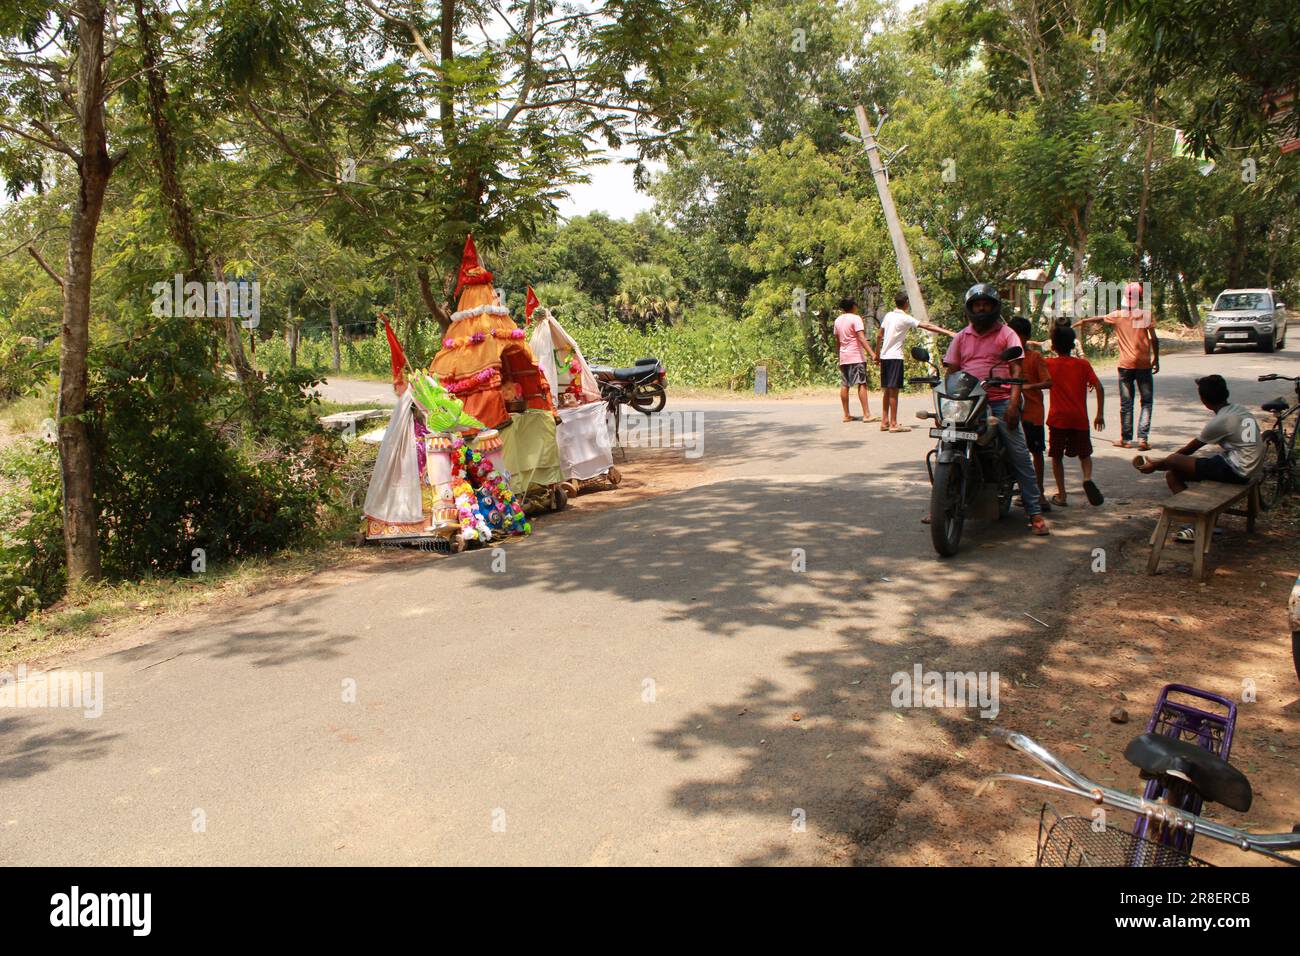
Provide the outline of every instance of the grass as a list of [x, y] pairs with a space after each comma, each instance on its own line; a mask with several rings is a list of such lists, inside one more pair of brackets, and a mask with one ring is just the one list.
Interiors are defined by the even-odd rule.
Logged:
[[109, 627], [140, 618], [194, 611], [220, 601], [224, 603], [307, 578], [314, 573], [359, 559], [363, 553], [334, 541], [327, 541], [324, 545], [232, 563], [224, 567], [209, 568], [205, 573], [173, 578], [157, 578], [136, 582], [95, 586], [69, 596], [20, 623], [0, 628], [0, 670], [21, 662], [78, 650], [105, 636]]
[[33, 434], [39, 431], [43, 422], [52, 415], [52, 396], [44, 392], [18, 398], [0, 407], [0, 447], [24, 435]]

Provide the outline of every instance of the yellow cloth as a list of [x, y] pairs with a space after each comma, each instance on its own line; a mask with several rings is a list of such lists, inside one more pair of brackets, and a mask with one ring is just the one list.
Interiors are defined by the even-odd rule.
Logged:
[[558, 483], [563, 480], [558, 446], [556, 440], [556, 422], [551, 412], [531, 409], [524, 412], [510, 415], [513, 424], [501, 431], [503, 446], [503, 462], [510, 476], [511, 490], [522, 496], [529, 488]]

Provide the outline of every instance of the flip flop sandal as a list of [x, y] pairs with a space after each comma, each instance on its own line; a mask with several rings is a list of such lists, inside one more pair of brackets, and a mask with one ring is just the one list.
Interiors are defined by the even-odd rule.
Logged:
[[[1179, 529], [1173, 536], [1174, 540], [1183, 543], [1190, 543], [1195, 541], [1195, 530], [1193, 525], [1186, 525]], [[1224, 533], [1222, 528], [1216, 527], [1212, 533], [1215, 538]]]
[[1127, 448], [1132, 447], [1132, 443], [1128, 441], [1122, 439], [1111, 442], [1116, 447], [1123, 448]]
[[1030, 521], [1029, 526], [1032, 533], [1037, 536], [1049, 536], [1051, 532], [1045, 521], [1041, 522], [1034, 522]]
[[920, 519], [922, 524], [928, 525], [932, 523], [930, 514], [926, 514]]
[[861, 419], [865, 423], [869, 423], [878, 422], [881, 420], [879, 416], [868, 416]]
[[1093, 481], [1089, 480], [1083, 483], [1083, 487], [1089, 503], [1094, 506], [1099, 506], [1104, 503], [1104, 495]]
[[1068, 500], [1058, 495], [1053, 494], [1049, 500], [1053, 506], [1060, 508], [1068, 507]]
[[909, 432], [912, 430], [908, 427], [899, 425], [891, 428], [888, 430], [893, 433], [902, 433]]
[[1147, 451], [1151, 448], [1150, 443], [1146, 441], [1142, 441], [1137, 446], [1139, 451]]

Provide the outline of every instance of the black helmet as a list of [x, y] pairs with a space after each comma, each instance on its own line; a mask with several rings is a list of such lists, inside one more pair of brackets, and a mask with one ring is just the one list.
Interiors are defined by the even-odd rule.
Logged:
[[972, 305], [976, 300], [985, 299], [992, 301], [995, 307], [992, 313], [985, 313], [995, 321], [1001, 316], [1001, 300], [997, 289], [994, 285], [986, 283], [977, 283], [969, 288], [965, 294], [964, 301], [964, 312], [968, 321], [973, 320]]

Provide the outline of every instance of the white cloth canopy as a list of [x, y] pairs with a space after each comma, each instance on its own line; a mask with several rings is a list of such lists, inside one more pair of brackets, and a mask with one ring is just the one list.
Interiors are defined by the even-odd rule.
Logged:
[[416, 438], [414, 434], [413, 392], [407, 387], [392, 412], [379, 449], [363, 509], [368, 517], [394, 524], [418, 522], [423, 516]]
[[549, 310], [543, 310], [544, 316], [538, 323], [529, 340], [530, 347], [549, 383], [555, 405], [559, 408], [561, 389], [559, 371], [557, 367], [556, 352], [571, 350], [577, 357], [580, 369], [580, 384], [584, 401], [594, 401], [600, 398], [600, 389], [576, 342], [553, 317]]
[[557, 429], [557, 440], [564, 477], [586, 480], [603, 475], [612, 465], [612, 450], [607, 421], [607, 408], [603, 402], [594, 402], [583, 405], [559, 408], [560, 423]]

